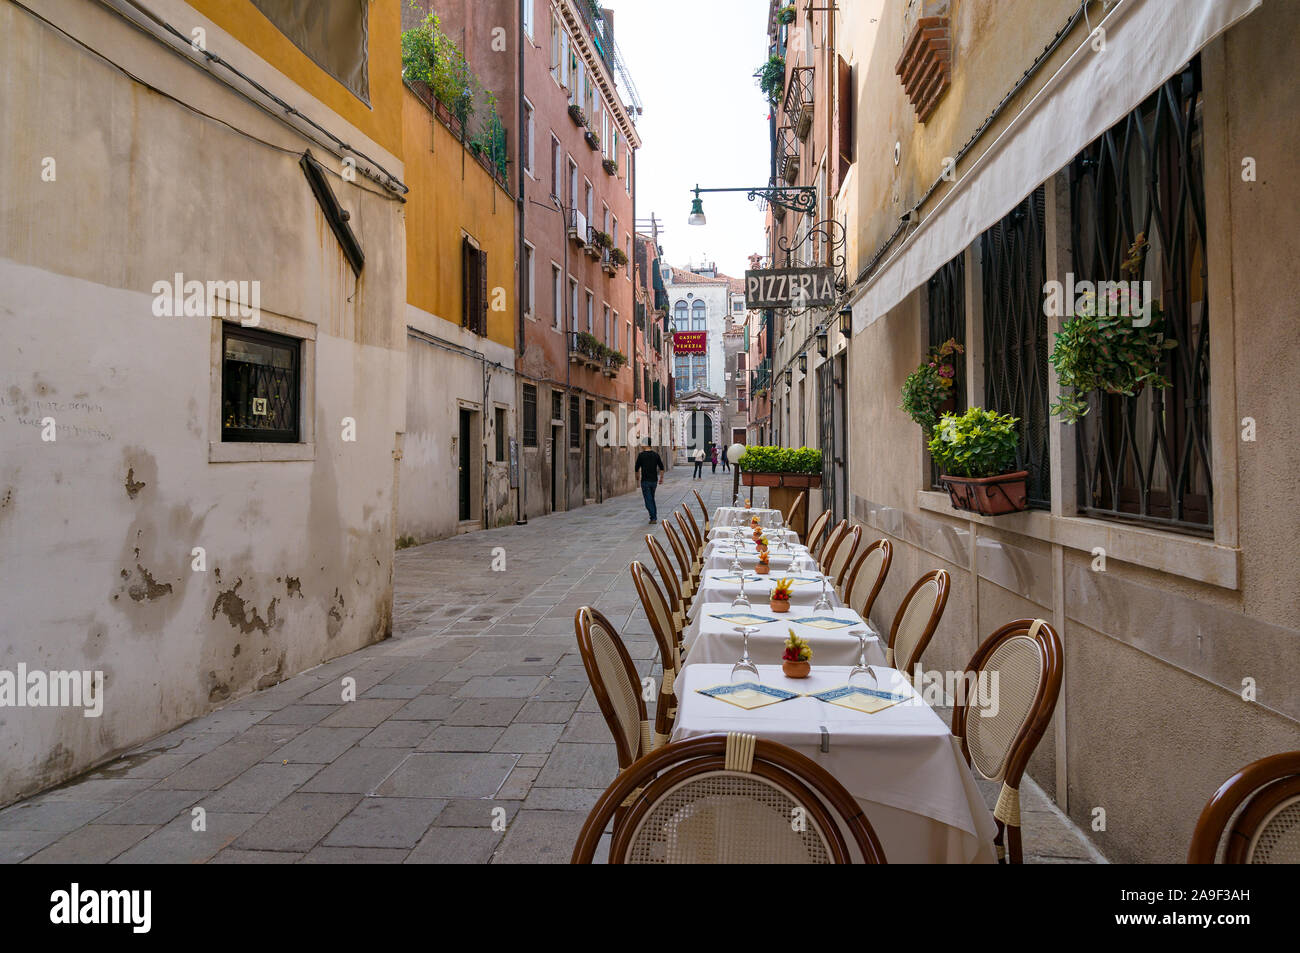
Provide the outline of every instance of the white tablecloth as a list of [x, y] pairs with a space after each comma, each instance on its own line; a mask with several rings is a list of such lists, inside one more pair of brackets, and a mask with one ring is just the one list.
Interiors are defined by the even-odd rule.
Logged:
[[[798, 543], [798, 535], [795, 531], [788, 529], [763, 528], [770, 542], [774, 543], [781, 538], [787, 539], [792, 543]], [[714, 525], [710, 530], [706, 539], [711, 542], [731, 539], [734, 534], [732, 527], [723, 527]], [[745, 529], [744, 538], [752, 539], [752, 530]]]
[[[909, 695], [910, 700], [870, 715], [809, 698], [799, 698], [748, 711], [697, 692], [729, 681], [731, 664], [698, 664], [687, 666], [677, 684], [679, 707], [671, 741], [678, 741], [713, 733], [745, 732], [789, 746], [825, 767], [860, 801], [890, 863], [995, 863], [995, 822], [960, 752], [959, 743], [936, 713], [918, 697], [905, 677], [894, 669], [876, 668], [881, 689]], [[837, 687], [846, 683], [848, 668], [814, 666], [808, 679], [785, 679], [778, 666], [759, 665], [762, 683], [805, 694]], [[827, 751], [822, 752], [823, 726], [828, 734]]]
[[[740, 590], [740, 582], [728, 569], [702, 571], [699, 588], [693, 600], [692, 619], [698, 614], [698, 607], [702, 604], [724, 602], [729, 606]], [[745, 593], [754, 608], [768, 608], [770, 594], [781, 574], [758, 575], [749, 570], [745, 575]], [[791, 589], [791, 606], [802, 605], [811, 608], [817, 601], [823, 589], [818, 581], [800, 581]], [[826, 586], [826, 593], [832, 607], [838, 608], [842, 605], [835, 593], [832, 585], [828, 582]], [[822, 579], [822, 575], [806, 572], [800, 575], [800, 580]]]
[[[805, 563], [809, 568], [807, 572], [812, 573], [813, 562], [805, 546], [792, 544], [787, 551], [774, 543], [769, 536], [769, 565], [774, 573], [788, 572], [793, 558], [797, 555], [805, 557]], [[705, 549], [703, 569], [725, 570], [730, 568], [733, 559], [734, 547], [730, 541], [720, 541], [706, 545]], [[751, 538], [740, 545], [740, 561], [743, 568], [753, 571], [758, 564], [758, 550]]]
[[712, 522], [713, 527], [724, 527], [736, 525], [749, 525], [752, 517], [756, 516], [764, 523], [781, 522], [785, 515], [777, 509], [756, 507], [750, 508], [738, 508], [734, 506], [724, 506], [716, 509], [713, 515]]
[[[873, 628], [850, 608], [814, 613], [810, 607], [793, 606], [788, 613], [772, 613], [764, 604], [755, 604], [750, 611], [757, 615], [771, 617], [774, 621], [755, 625], [749, 640], [750, 657], [758, 664], [779, 664], [790, 628], [813, 648], [813, 665], [855, 665], [860, 657], [861, 647], [858, 635], [865, 630], [868, 635], [866, 660], [870, 665], [885, 666], [884, 648]], [[736, 628], [737, 623], [720, 619], [714, 616], [745, 610], [734, 610], [728, 603], [703, 604], [683, 635], [688, 649], [684, 664], [715, 663], [732, 664], [741, 657], [743, 638]], [[827, 629], [801, 624], [799, 619], [828, 616], [852, 621], [853, 625], [835, 629]]]

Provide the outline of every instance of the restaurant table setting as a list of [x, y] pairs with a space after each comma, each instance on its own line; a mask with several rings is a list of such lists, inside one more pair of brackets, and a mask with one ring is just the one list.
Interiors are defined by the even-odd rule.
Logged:
[[[936, 712], [925, 703], [902, 673], [869, 660], [854, 667], [814, 664], [806, 678], [786, 678], [780, 665], [755, 664], [748, 653], [752, 647], [764, 658], [768, 647], [750, 638], [740, 662], [724, 663], [687, 664], [675, 687], [679, 705], [671, 741], [676, 742], [708, 734], [742, 732], [790, 746], [827, 769], [859, 801], [890, 863], [994, 863], [996, 825], [954, 736]], [[812, 662], [823, 661], [814, 641]]]
[[[764, 533], [773, 544], [783, 539], [793, 544], [800, 542], [798, 535], [794, 530], [776, 527], [762, 527]], [[708, 542], [733, 539], [737, 526], [725, 526], [713, 525], [707, 535]], [[752, 538], [752, 531], [747, 529], [748, 523], [739, 527], [745, 531], [746, 538]]]
[[704, 569], [701, 573], [699, 587], [694, 597], [690, 617], [697, 618], [700, 605], [720, 602], [732, 605], [742, 594], [754, 608], [768, 608], [770, 595], [779, 581], [788, 580], [790, 584], [789, 605], [812, 608], [824, 599], [823, 608], [838, 608], [842, 606], [830, 581], [822, 574], [806, 565], [811, 561], [804, 556], [801, 561], [804, 565], [779, 573], [759, 574], [743, 567], [738, 571], [731, 567], [723, 569]]
[[749, 526], [753, 517], [758, 517], [762, 526], [779, 526], [784, 520], [784, 514], [777, 509], [756, 507], [750, 508], [731, 506], [724, 506], [716, 509], [713, 516], [712, 527]]
[[[704, 548], [703, 569], [730, 569], [737, 552], [741, 567], [752, 570], [759, 564], [759, 551], [753, 539], [745, 539], [738, 542], [730, 539], [712, 541]], [[809, 557], [807, 548], [801, 544], [792, 544], [784, 545], [779, 542], [772, 542], [769, 536], [768, 563], [773, 572], [790, 568], [793, 558], [797, 556]]]
[[758, 662], [779, 663], [788, 633], [792, 630], [811, 646], [814, 662], [825, 665], [853, 665], [861, 656], [865, 636], [866, 662], [876, 665], [885, 665], [884, 646], [871, 624], [849, 607], [818, 611], [806, 606], [794, 606], [786, 613], [773, 613], [764, 602], [756, 601], [751, 609], [735, 608], [729, 602], [701, 604], [695, 618], [683, 632], [687, 651], [684, 664], [733, 662], [742, 654], [743, 628], [750, 628], [749, 649]]

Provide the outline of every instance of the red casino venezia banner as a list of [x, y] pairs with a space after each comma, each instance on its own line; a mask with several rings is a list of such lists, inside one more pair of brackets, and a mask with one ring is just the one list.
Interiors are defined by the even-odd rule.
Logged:
[[707, 331], [683, 331], [674, 333], [673, 338], [674, 355], [688, 354], [702, 354], [707, 353]]

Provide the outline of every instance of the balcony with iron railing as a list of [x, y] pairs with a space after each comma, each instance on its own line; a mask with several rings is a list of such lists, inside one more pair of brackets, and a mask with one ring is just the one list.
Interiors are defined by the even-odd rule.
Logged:
[[568, 236], [576, 243], [584, 246], [589, 242], [590, 230], [586, 217], [581, 210], [574, 208], [569, 210], [568, 217]]
[[777, 168], [779, 176], [787, 183], [794, 183], [798, 177], [800, 165], [800, 141], [793, 126], [786, 125], [780, 128], [777, 133], [776, 147], [777, 151]]
[[796, 137], [801, 140], [806, 139], [811, 128], [814, 112], [814, 68], [810, 66], [793, 68], [789, 77], [783, 107], [788, 122], [793, 126]]

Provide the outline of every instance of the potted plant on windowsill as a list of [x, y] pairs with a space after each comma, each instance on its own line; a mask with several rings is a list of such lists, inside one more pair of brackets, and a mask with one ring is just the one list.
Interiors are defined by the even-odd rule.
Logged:
[[1089, 412], [1088, 394], [1098, 392], [1134, 397], [1147, 387], [1164, 391], [1172, 386], [1164, 371], [1168, 364], [1165, 352], [1177, 346], [1177, 341], [1164, 335], [1164, 317], [1160, 303], [1149, 297], [1143, 302], [1132, 294], [1148, 244], [1143, 233], [1137, 236], [1120, 271], [1128, 280], [1107, 284], [1099, 301], [1095, 292], [1085, 292], [1075, 313], [1062, 324], [1049, 359], [1057, 374], [1063, 392], [1050, 410], [1068, 424], [1075, 424]]
[[1027, 470], [1013, 470], [1018, 445], [1017, 418], [974, 406], [961, 415], [943, 415], [929, 442], [929, 452], [940, 468], [940, 482], [948, 491], [954, 508], [989, 516], [1000, 515], [1027, 509]]
[[601, 162], [605, 172], [610, 176], [617, 176], [619, 169], [618, 162], [610, 158], [606, 158]]
[[626, 266], [628, 262], [627, 254], [621, 248], [612, 248], [610, 255], [610, 259], [615, 269]]
[[568, 112], [572, 120], [577, 127], [582, 127], [587, 125], [587, 119], [581, 106], [576, 103], [569, 105]]
[[942, 415], [955, 409], [954, 383], [956, 375], [956, 367], [953, 357], [964, 353], [964, 347], [952, 338], [942, 345], [931, 350], [929, 357], [907, 377], [902, 388], [902, 402], [900, 406], [921, 428], [928, 438]]
[[585, 140], [589, 147], [593, 151], [598, 151], [600, 148], [600, 139], [597, 134], [589, 130], [584, 135]]

